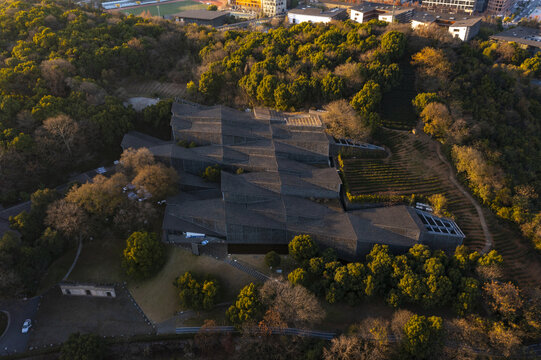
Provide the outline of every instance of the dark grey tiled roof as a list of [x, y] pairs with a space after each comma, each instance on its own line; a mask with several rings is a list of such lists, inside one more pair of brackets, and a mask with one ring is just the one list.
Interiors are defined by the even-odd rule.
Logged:
[[[342, 255], [355, 256], [372, 244], [381, 243], [406, 247], [422, 241], [422, 236], [427, 230], [413, 209], [404, 206], [370, 209], [347, 212], [337, 206], [327, 206], [325, 202], [338, 200], [342, 182], [336, 170], [328, 166], [330, 139], [321, 125], [317, 113], [307, 117], [297, 114], [285, 114], [258, 108], [252, 113], [242, 112], [220, 106], [209, 107], [185, 104], [174, 104], [171, 123], [176, 137], [184, 140], [197, 133], [204, 140], [208, 133], [207, 145], [186, 149], [175, 144], [132, 133], [123, 141], [123, 145], [148, 146], [155, 155], [175, 163], [220, 164], [222, 168], [220, 188], [207, 185], [195, 174], [190, 174], [185, 171], [201, 171], [199, 166], [180, 169], [181, 184], [199, 190], [169, 198], [163, 225], [165, 230], [202, 233], [226, 238], [227, 242], [240, 244], [287, 243], [294, 234], [307, 233], [312, 235], [325, 246], [334, 246]], [[238, 175], [230, 172], [240, 167], [247, 171]]]

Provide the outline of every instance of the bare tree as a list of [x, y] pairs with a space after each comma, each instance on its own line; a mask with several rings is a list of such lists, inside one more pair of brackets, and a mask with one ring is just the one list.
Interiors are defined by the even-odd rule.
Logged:
[[70, 63], [66, 60], [62, 59], [45, 60], [40, 64], [41, 73], [44, 79], [52, 94], [56, 96], [62, 96], [66, 95], [66, 77], [71, 74], [75, 71], [75, 67]]
[[278, 313], [283, 321], [288, 321], [295, 326], [312, 324], [320, 322], [325, 316], [325, 312], [319, 303], [316, 297], [305, 288], [299, 285], [294, 286], [286, 281], [267, 281], [263, 286], [260, 291], [262, 302]]
[[400, 309], [393, 314], [393, 317], [391, 321], [391, 331], [394, 336], [398, 339], [401, 339], [403, 335], [404, 327], [410, 318], [413, 314], [413, 313], [407, 310]]
[[446, 357], [460, 359], [470, 359], [472, 355], [478, 350], [488, 352], [490, 349], [490, 343], [488, 335], [487, 322], [482, 319], [473, 316], [468, 318], [459, 318], [446, 322], [446, 328], [448, 347], [444, 349], [444, 354], [448, 354]]
[[330, 347], [324, 348], [323, 352], [323, 356], [325, 360], [360, 360], [364, 359], [362, 352], [363, 350], [362, 341], [359, 337], [355, 336], [340, 335], [339, 337], [332, 339]]
[[496, 322], [488, 334], [489, 336], [492, 347], [503, 354], [505, 357], [509, 357], [517, 351], [520, 347], [522, 343], [517, 329], [505, 326], [502, 322]]
[[126, 174], [130, 178], [134, 176], [140, 169], [146, 166], [155, 164], [155, 160], [151, 152], [146, 148], [141, 148], [137, 149], [129, 148], [125, 150], [121, 155], [118, 167], [118, 170]]
[[523, 300], [519, 288], [510, 282], [504, 283], [493, 280], [491, 282], [487, 283], [482, 287], [487, 300], [487, 302], [493, 311], [499, 313], [505, 317], [512, 320], [517, 316], [523, 305]]
[[323, 108], [327, 111], [323, 114], [323, 119], [327, 127], [327, 132], [336, 138], [347, 138], [359, 141], [366, 141], [370, 134], [370, 129], [367, 125], [363, 124], [362, 120], [359, 116], [346, 100], [339, 100], [328, 104]]
[[126, 200], [120, 206], [113, 219], [114, 224], [114, 228], [125, 235], [130, 234], [135, 231], [146, 230], [150, 230], [152, 223], [158, 218], [158, 213], [155, 207], [148, 202], [142, 202]]
[[205, 358], [207, 357], [214, 358], [217, 353], [219, 353], [218, 349], [220, 346], [220, 337], [218, 333], [214, 330], [218, 324], [213, 320], [205, 320], [199, 331], [194, 338], [194, 342], [196, 346], [199, 350], [202, 356]]
[[88, 216], [77, 204], [67, 202], [64, 198], [53, 203], [48, 207], [47, 214], [45, 221], [46, 224], [55, 228], [61, 232], [67, 237], [83, 236], [88, 233]]
[[78, 132], [79, 131], [79, 127], [77, 123], [67, 115], [62, 114], [55, 117], [49, 118], [44, 121], [43, 127], [49, 134], [58, 139], [63, 143], [71, 158], [73, 154], [72, 148]]
[[162, 164], [155, 164], [153, 165], [148, 165], [140, 169], [132, 182], [139, 188], [149, 192], [153, 199], [163, 199], [178, 192], [178, 177], [177, 173], [173, 168], [167, 167]]
[[91, 214], [97, 215], [101, 217], [106, 217], [114, 215], [119, 206], [125, 199], [122, 189], [128, 181], [125, 175], [121, 173], [117, 173], [109, 178], [101, 175], [95, 176], [92, 182], [73, 187], [66, 196], [66, 201], [76, 204]]

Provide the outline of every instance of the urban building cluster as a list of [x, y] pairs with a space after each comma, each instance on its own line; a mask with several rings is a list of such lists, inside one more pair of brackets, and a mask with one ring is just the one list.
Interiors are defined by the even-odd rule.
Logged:
[[[240, 248], [252, 252], [265, 252], [274, 247], [285, 247], [292, 238], [299, 234], [309, 234], [320, 246], [334, 248], [342, 259], [355, 260], [367, 254], [374, 244], [386, 244], [395, 252], [403, 251], [418, 243], [425, 244], [437, 249], [452, 250], [463, 242], [464, 235], [453, 220], [436, 216], [430, 212], [404, 205], [357, 209], [344, 199], [342, 182], [334, 163], [335, 156], [344, 145], [326, 133], [324, 124], [317, 113], [289, 114], [266, 109], [244, 112], [218, 105], [209, 107], [190, 103], [175, 103], [172, 107], [171, 127], [174, 141], [165, 141], [135, 132], [127, 133], [122, 142], [123, 149], [146, 147], [161, 161], [175, 168], [179, 175], [182, 190], [180, 194], [168, 200], [163, 223], [163, 241], [194, 247], [215, 243], [227, 245], [230, 252]], [[219, 180], [211, 181], [203, 175], [210, 167], [219, 171]], [[383, 150], [365, 143], [364, 149]], [[190, 143], [197, 146], [184, 147], [179, 144]], [[362, 145], [351, 143], [352, 150]]]
[[[365, 23], [374, 19], [387, 22], [411, 23], [412, 28], [434, 25], [445, 28], [449, 31], [453, 37], [458, 38], [463, 41], [468, 41], [478, 34], [482, 18], [465, 13], [445, 12], [431, 12], [423, 8], [403, 7], [399, 7], [384, 4], [365, 2], [360, 5], [352, 6], [349, 10], [349, 18], [354, 21], [361, 23]], [[289, 22], [293, 24], [305, 21], [326, 23], [332, 20], [338, 20], [348, 18], [347, 9], [341, 8], [336, 8], [326, 11], [313, 7], [300, 7], [302, 8], [293, 9], [288, 12], [288, 16]]]

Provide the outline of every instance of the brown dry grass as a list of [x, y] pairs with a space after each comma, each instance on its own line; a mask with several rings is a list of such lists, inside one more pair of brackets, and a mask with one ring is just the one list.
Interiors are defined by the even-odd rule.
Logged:
[[42, 294], [48, 290], [60, 281], [61, 281], [69, 269], [74, 259], [77, 249], [75, 245], [60, 257], [53, 262], [42, 279], [41, 280], [37, 293]]
[[177, 290], [173, 284], [174, 280], [180, 275], [188, 271], [201, 275], [208, 274], [218, 279], [222, 290], [222, 295], [220, 301], [230, 301], [234, 300], [240, 289], [244, 286], [255, 280], [250, 276], [232, 267], [226, 263], [207, 256], [197, 256], [193, 255], [187, 250], [171, 246], [169, 248], [169, 257], [165, 266], [156, 276], [149, 280], [139, 283], [134, 283], [129, 286], [130, 291], [139, 305], [150, 319], [155, 322], [162, 322], [172, 317], [179, 308], [179, 304]]
[[127, 280], [125, 273], [121, 266], [122, 252], [126, 245], [125, 240], [116, 238], [112, 235], [107, 235], [103, 238], [85, 242], [79, 259], [73, 271], [67, 280], [73, 281], [103, 283], [115, 283], [122, 282]]

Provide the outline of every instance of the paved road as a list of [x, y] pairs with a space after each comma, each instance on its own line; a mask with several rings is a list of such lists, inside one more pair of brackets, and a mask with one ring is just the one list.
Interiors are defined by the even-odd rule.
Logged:
[[33, 319], [39, 306], [40, 301], [40, 297], [35, 297], [25, 301], [23, 300], [14, 300], [4, 301], [0, 303], [0, 310], [8, 312], [9, 316], [9, 323], [7, 331], [0, 339], [0, 355], [4, 355], [23, 352], [26, 350], [29, 338], [29, 334], [22, 334], [21, 331], [23, 323], [26, 319]]

